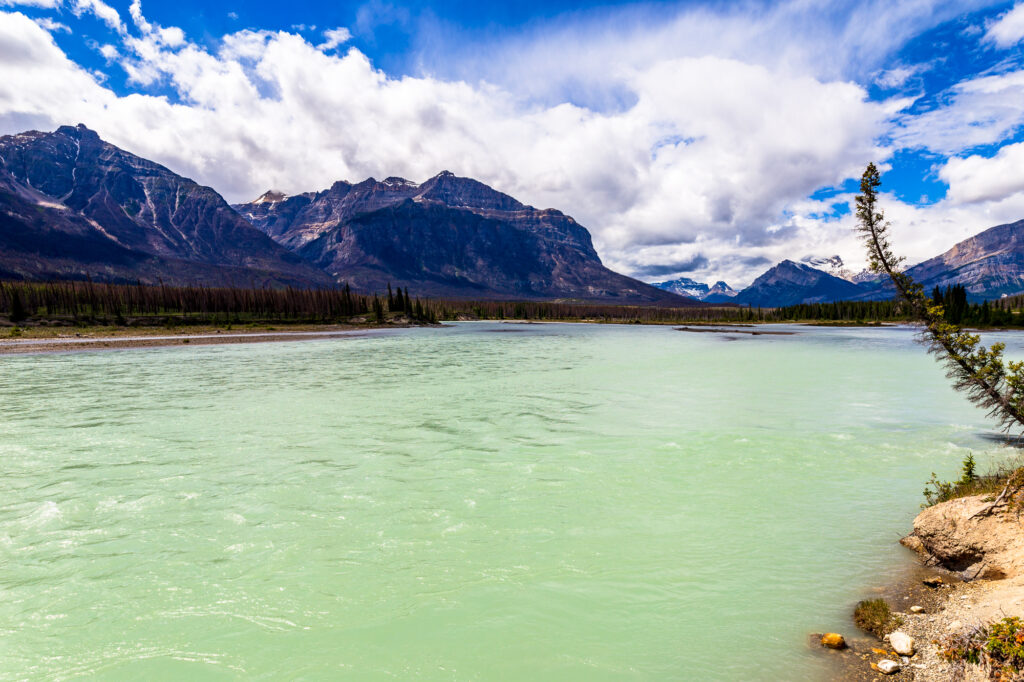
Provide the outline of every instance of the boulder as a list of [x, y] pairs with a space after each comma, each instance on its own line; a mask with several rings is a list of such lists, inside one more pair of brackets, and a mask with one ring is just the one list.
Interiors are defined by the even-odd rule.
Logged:
[[884, 674], [891, 675], [899, 671], [902, 668], [898, 662], [888, 659], [882, 659], [877, 665], [877, 669]]
[[897, 631], [890, 634], [889, 642], [893, 650], [897, 653], [903, 656], [913, 656], [915, 652], [915, 641], [912, 637], [900, 631]]
[[825, 633], [820, 640], [822, 646], [832, 649], [836, 649], [838, 650], [845, 649], [847, 645], [843, 636], [837, 633]]

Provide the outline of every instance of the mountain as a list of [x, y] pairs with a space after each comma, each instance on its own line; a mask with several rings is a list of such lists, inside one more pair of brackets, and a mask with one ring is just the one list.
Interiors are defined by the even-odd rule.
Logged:
[[908, 274], [930, 291], [935, 285], [944, 288], [959, 283], [966, 288], [969, 299], [977, 301], [998, 298], [1005, 294], [1010, 295], [1024, 292], [1024, 219], [1016, 222], [992, 227], [957, 244], [942, 254], [916, 265], [908, 270]]
[[459, 177], [446, 171], [420, 184], [392, 176], [380, 182], [372, 178], [356, 184], [336, 182], [327, 190], [288, 196], [272, 191], [251, 202], [233, 207], [260, 230], [313, 265], [360, 290], [381, 291], [388, 285], [410, 287], [416, 295], [500, 299], [559, 298], [630, 304], [693, 305], [697, 303], [604, 268], [593, 246], [589, 232], [572, 218], [554, 209], [534, 209], [473, 179]]
[[35, 131], [0, 137], [0, 239], [0, 276], [36, 279], [89, 276], [100, 279], [244, 286], [282, 285], [311, 286], [332, 284], [332, 280], [249, 225], [215, 191], [101, 140], [96, 133], [81, 125], [59, 127], [53, 134]]
[[690, 297], [708, 303], [732, 303], [734, 298], [738, 293], [723, 281], [718, 281], [711, 288], [706, 284], [685, 277], [663, 282], [651, 283], [654, 287], [680, 295]]
[[684, 277], [668, 281], [653, 283], [651, 285], [662, 290], [696, 299], [701, 299], [709, 293], [709, 288], [707, 284]]
[[845, 268], [844, 262], [839, 254], [827, 257], [815, 256], [805, 256], [800, 262], [816, 269], [824, 271], [833, 276], [844, 280], [854, 281], [854, 274]]
[[784, 260], [760, 276], [749, 286], [732, 299], [733, 303], [755, 306], [773, 307], [791, 305], [800, 303], [827, 302], [850, 299], [861, 295], [862, 291], [856, 284], [834, 276], [805, 264]]
[[711, 287], [706, 295], [701, 299], [705, 302], [712, 303], [729, 303], [734, 302], [734, 298], [738, 295], [738, 292], [731, 288], [728, 284], [723, 281], [718, 281]]

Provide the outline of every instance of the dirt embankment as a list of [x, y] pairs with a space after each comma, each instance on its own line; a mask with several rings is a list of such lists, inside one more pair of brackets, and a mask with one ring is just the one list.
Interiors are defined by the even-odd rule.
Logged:
[[941, 586], [934, 614], [929, 618], [915, 619], [909, 624], [923, 644], [921, 663], [925, 666], [914, 679], [923, 680], [988, 679], [978, 666], [955, 667], [945, 662], [938, 655], [940, 648], [935, 642], [955, 633], [966, 631], [1011, 616], [1024, 617], [1024, 516], [1019, 509], [1001, 505], [993, 509], [992, 496], [973, 496], [953, 500], [925, 509], [914, 521], [913, 532], [901, 540], [902, 544], [917, 552], [926, 564], [949, 571], [966, 582], [958, 585]]
[[[856, 632], [849, 641], [849, 649], [838, 653], [835, 680], [914, 680], [918, 682], [932, 682], [956, 680], [980, 681], [990, 679], [979, 666], [951, 664], [941, 657], [941, 642], [949, 637], [1011, 616], [1024, 617], [1024, 512], [1004, 505], [992, 509], [992, 496], [972, 496], [953, 500], [925, 509], [915, 519], [912, 532], [900, 543], [915, 551], [922, 560], [922, 566], [911, 573], [903, 583], [884, 589], [884, 596], [901, 622], [896, 631], [913, 639], [913, 654], [897, 656], [892, 638], [881, 641]], [[886, 658], [900, 664], [897, 672], [887, 676], [878, 669], [878, 664]]]

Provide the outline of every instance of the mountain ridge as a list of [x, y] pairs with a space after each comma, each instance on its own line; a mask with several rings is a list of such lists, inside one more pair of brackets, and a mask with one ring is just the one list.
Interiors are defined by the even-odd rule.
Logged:
[[233, 205], [236, 210], [266, 234], [334, 277], [347, 279], [355, 288], [381, 290], [388, 284], [412, 288], [423, 295], [452, 297], [537, 298], [671, 305], [699, 305], [695, 302], [604, 268], [587, 230], [558, 209], [537, 209], [473, 179], [443, 171], [421, 183], [394, 176], [379, 181], [372, 177], [357, 183], [338, 181], [320, 192], [307, 192], [270, 201], [266, 192], [253, 202]]
[[[7, 207], [0, 224], [6, 242], [19, 241], [15, 252], [4, 254], [3, 270], [24, 277], [85, 276], [158, 282], [163, 280], [192, 281], [210, 284], [316, 286], [329, 284], [328, 278], [250, 226], [213, 190], [172, 172], [167, 168], [102, 141], [96, 133], [81, 125], [60, 127], [52, 133], [33, 131], [0, 137], [0, 192]], [[57, 258], [52, 252], [54, 232], [75, 236], [88, 254], [107, 254], [113, 263], [77, 259], [65, 248]]]

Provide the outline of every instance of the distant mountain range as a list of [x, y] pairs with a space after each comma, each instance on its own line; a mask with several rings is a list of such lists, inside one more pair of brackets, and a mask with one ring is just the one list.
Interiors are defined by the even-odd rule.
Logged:
[[719, 281], [710, 287], [706, 284], [685, 277], [651, 284], [660, 289], [683, 296], [687, 296], [698, 300], [710, 303], [730, 303], [738, 293], [723, 281]]
[[[959, 283], [966, 288], [969, 300], [980, 301], [1024, 292], [1024, 220], [994, 227], [959, 243], [944, 253], [909, 268], [908, 274], [928, 291], [937, 286], [943, 289]], [[896, 295], [892, 285], [883, 277], [867, 272], [851, 275], [845, 270], [841, 259], [836, 256], [831, 258], [807, 259], [800, 263], [785, 260], [766, 271], [749, 286], [729, 299], [736, 304], [766, 307], [845, 300], [886, 300]], [[722, 302], [704, 294], [709, 290], [706, 284], [685, 278], [653, 285], [710, 302]], [[813, 265], [827, 265], [832, 272], [826, 272]]]
[[357, 290], [379, 292], [388, 285], [410, 287], [416, 295], [493, 299], [572, 299], [629, 304], [696, 305], [692, 301], [604, 268], [586, 229], [555, 209], [538, 210], [473, 180], [442, 173], [421, 185], [397, 178], [353, 184], [337, 182], [327, 191], [289, 197], [269, 192], [254, 202], [232, 208], [217, 192], [101, 140], [96, 133], [81, 125], [61, 127], [52, 133], [34, 131], [0, 137], [0, 278], [44, 280], [64, 278], [216, 285], [324, 287], [348, 283]]
[[[739, 293], [720, 280], [712, 286], [685, 278], [650, 285], [609, 270], [601, 262], [584, 227], [558, 210], [534, 208], [474, 180], [443, 172], [420, 184], [396, 177], [357, 183], [337, 182], [326, 190], [289, 196], [271, 190], [252, 202], [231, 206], [215, 191], [101, 140], [97, 134], [81, 125], [0, 137], [0, 278], [44, 280], [66, 278], [215, 285], [325, 287], [348, 283], [357, 290], [376, 293], [391, 284], [424, 296], [493, 299], [568, 299], [595, 302], [676, 306], [731, 303], [767, 307], [807, 302], [886, 299], [894, 295], [890, 284], [873, 274], [850, 275], [839, 256], [780, 262]], [[909, 274], [928, 289], [962, 283], [973, 301], [1024, 292], [1024, 221], [993, 227], [910, 269]]]

